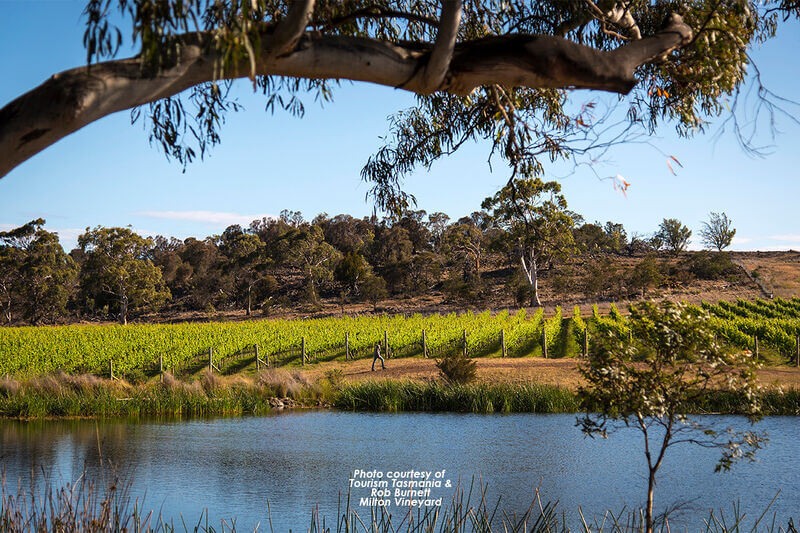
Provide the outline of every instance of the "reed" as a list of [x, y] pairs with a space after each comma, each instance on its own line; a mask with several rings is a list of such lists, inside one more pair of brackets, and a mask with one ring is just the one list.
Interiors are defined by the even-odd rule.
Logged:
[[239, 376], [219, 376], [207, 372], [198, 380], [190, 382], [178, 380], [166, 373], [163, 380], [144, 384], [132, 385], [126, 382], [100, 379], [90, 375], [71, 375], [60, 373], [25, 380], [3, 379], [0, 383], [0, 416], [10, 418], [82, 417], [88, 416], [111, 417], [132, 417], [153, 415], [188, 416], [261, 414], [271, 411], [270, 403], [277, 398], [289, 398], [301, 406], [319, 406], [328, 392], [324, 384], [309, 383], [296, 372], [270, 370], [247, 378]]
[[531, 383], [523, 384], [500, 383], [448, 384], [437, 381], [420, 382], [384, 380], [380, 381], [368, 381], [346, 384], [337, 392], [331, 404], [340, 409], [380, 411], [443, 411], [485, 413], [509, 413], [516, 412], [539, 413], [569, 413], [578, 411], [579, 405], [574, 394], [565, 388]]
[[[313, 382], [300, 372], [281, 369], [270, 369], [251, 376], [224, 376], [208, 373], [193, 381], [183, 381], [166, 374], [163, 379], [135, 385], [122, 381], [102, 379], [89, 375], [54, 374], [22, 380], [0, 378], [0, 417], [28, 419], [43, 418], [168, 416], [172, 417], [231, 416], [268, 413], [274, 409], [276, 399], [295, 407], [333, 407], [345, 410], [390, 412], [408, 411], [490, 413], [576, 413], [582, 409], [574, 392], [562, 387], [532, 383], [485, 383], [458, 384], [439, 381], [390, 380], [349, 382], [334, 374]], [[746, 411], [748, 404], [743, 394], [732, 391], [713, 390], [686, 408], [687, 413], [741, 414]], [[767, 389], [759, 392], [763, 415], [800, 415], [800, 389]]]
[[[402, 533], [563, 533], [592, 531], [598, 533], [630, 533], [644, 531], [643, 512], [634, 510], [624, 510], [618, 513], [608, 511], [597, 517], [585, 517], [580, 510], [570, 518], [554, 504], [542, 501], [537, 488], [531, 505], [522, 514], [505, 512], [499, 509], [499, 502], [489, 505], [485, 485], [475, 486], [474, 481], [467, 489], [457, 486], [451, 499], [440, 508], [435, 507], [419, 508], [392, 514], [391, 510], [377, 506], [360, 510], [351, 506], [349, 494], [334, 520], [329, 522], [314, 508], [307, 529], [309, 533]], [[116, 477], [91, 481], [84, 473], [77, 482], [58, 486], [46, 483], [43, 488], [9, 490], [4, 478], [0, 495], [0, 532], [35, 533], [49, 531], [64, 533], [119, 533], [131, 531], [142, 533], [175, 533], [179, 531], [196, 533], [237, 532], [236, 517], [220, 520], [219, 528], [210, 522], [207, 511], [188, 524], [182, 517], [179, 526], [152, 511], [147, 511], [144, 502], [133, 498], [128, 491], [129, 486]], [[754, 520], [741, 513], [737, 504], [733, 506], [733, 516], [723, 516], [712, 511], [703, 518], [698, 517], [698, 529], [708, 533], [732, 533], [746, 530], [779, 533], [796, 531], [791, 519], [786, 528], [769, 519], [766, 511]], [[668, 514], [660, 517], [656, 530], [663, 533], [671, 530]], [[270, 519], [270, 533], [275, 533]]]
[[[450, 384], [438, 381], [383, 380], [348, 383], [342, 386], [329, 401], [338, 409], [393, 412], [406, 411], [441, 411], [483, 413], [572, 413], [581, 411], [582, 407], [575, 393], [563, 387], [530, 383], [498, 383]], [[743, 414], [747, 412], [748, 403], [742, 392], [722, 390], [709, 390], [704, 397], [686, 406], [686, 412], [692, 414]], [[800, 390], [765, 389], [760, 394], [763, 415], [800, 415]], [[583, 406], [590, 411], [594, 410], [594, 406]]]

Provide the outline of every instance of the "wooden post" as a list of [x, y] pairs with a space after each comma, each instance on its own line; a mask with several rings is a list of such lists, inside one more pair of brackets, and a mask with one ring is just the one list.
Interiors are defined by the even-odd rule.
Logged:
[[427, 345], [426, 332], [423, 328], [422, 333], [422, 344], [423, 358], [427, 358], [428, 355], [427, 350]]
[[113, 366], [113, 359], [110, 359], [109, 362], [109, 374], [110, 378], [108, 378], [112, 380], [114, 379]]
[[385, 329], [384, 334], [384, 354], [387, 359], [389, 358], [388, 334], [388, 333]]
[[753, 336], [754, 344], [754, 355], [756, 360], [760, 359], [759, 358], [759, 346], [757, 334]]
[[159, 354], [159, 367], [160, 381], [163, 382], [163, 375], [164, 371], [163, 364], [163, 354]]
[[301, 339], [301, 359], [302, 365], [305, 365], [306, 359], [306, 344], [304, 335]]
[[800, 368], [800, 336], [799, 334], [796, 338], [796, 367]]
[[588, 358], [588, 328], [585, 327], [584, 330], [583, 352], [583, 354], [584, 358]]
[[349, 341], [349, 333], [345, 331], [345, 349], [346, 361], [350, 360]]
[[254, 351], [256, 362], [257, 371], [260, 371], [260, 362], [258, 345], [254, 343]]
[[467, 336], [465, 328], [463, 331], [463, 355], [466, 359], [467, 355], [468, 357], [468, 353]]
[[209, 347], [208, 358], [208, 367], [209, 371], [213, 373], [213, 347]]
[[632, 329], [629, 329], [629, 343], [632, 344], [633, 340]]
[[504, 329], [500, 329], [500, 335], [501, 351], [502, 357], [506, 357], [507, 355], [507, 351], [505, 337]]
[[544, 358], [548, 358], [547, 342], [547, 338], [546, 329], [547, 328], [543, 327], [542, 336], [542, 353]]

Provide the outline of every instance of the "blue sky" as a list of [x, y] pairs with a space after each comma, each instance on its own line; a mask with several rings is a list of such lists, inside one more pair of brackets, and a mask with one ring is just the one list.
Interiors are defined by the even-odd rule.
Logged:
[[[86, 127], [44, 151], [0, 179], [0, 230], [15, 227], [37, 217], [45, 218], [49, 229], [58, 231], [66, 248], [74, 246], [77, 235], [88, 226], [128, 226], [148, 235], [203, 236], [221, 232], [228, 225], [290, 209], [301, 211], [308, 219], [321, 212], [362, 216], [372, 213], [372, 205], [364, 198], [369, 186], [360, 180], [360, 169], [388, 131], [387, 116], [414, 103], [410, 94], [388, 88], [346, 83], [336, 91], [334, 101], [323, 108], [309, 100], [304, 119], [264, 112], [264, 100], [252, 94], [246, 82], [237, 84], [236, 94], [247, 110], [230, 116], [223, 130], [223, 141], [205, 161], [192, 163], [183, 174], [180, 164], [168, 162], [156, 148], [150, 147], [141, 125], [131, 126], [128, 112], [118, 113]], [[631, 233], [651, 234], [664, 217], [679, 218], [696, 232], [709, 211], [726, 211], [739, 231], [733, 249], [800, 249], [800, 223], [796, 214], [800, 189], [799, 170], [800, 128], [785, 121], [768, 158], [754, 158], [744, 153], [730, 136], [678, 139], [667, 125], [651, 140], [658, 150], [640, 144], [618, 148], [596, 170], [600, 176], [623, 175], [631, 184], [626, 198], [587, 169], [571, 170], [562, 164], [550, 169], [549, 176], [566, 176], [560, 180], [571, 208], [590, 220], [622, 221]], [[0, 1], [0, 72], [6, 73], [0, 84], [0, 106], [32, 88], [54, 73], [84, 63], [82, 1]], [[417, 197], [419, 209], [445, 212], [455, 219], [478, 209], [482, 199], [494, 193], [507, 180], [507, 169], [496, 160], [493, 173], [487, 164], [488, 146], [476, 143], [435, 164], [429, 172], [422, 168], [407, 180], [406, 189]], [[796, 52], [800, 47], [800, 24], [785, 27], [778, 38], [753, 53], [769, 87], [779, 94], [793, 96], [800, 73]], [[673, 176], [662, 153], [676, 156], [684, 166]], [[601, 95], [576, 94], [576, 102]]]

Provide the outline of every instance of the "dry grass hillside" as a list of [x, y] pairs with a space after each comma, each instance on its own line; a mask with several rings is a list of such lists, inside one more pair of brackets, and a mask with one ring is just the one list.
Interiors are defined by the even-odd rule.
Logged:
[[[658, 286], [647, 291], [645, 298], [692, 302], [764, 298], [771, 292], [777, 297], [787, 298], [800, 295], [800, 252], [734, 252], [730, 254], [737, 271], [720, 279], [708, 280], [680, 272], [669, 276]], [[380, 302], [375, 308], [369, 303], [349, 302], [344, 304], [337, 298], [322, 299], [318, 306], [301, 305], [272, 308], [266, 313], [257, 310], [251, 318], [305, 318], [342, 315], [384, 313], [390, 314], [435, 313], [513, 309], [520, 307], [505, 285], [513, 270], [507, 267], [489, 265], [481, 274], [486, 286], [483, 297], [472, 301], [453, 299], [437, 287], [425, 295], [394, 295]], [[608, 255], [577, 262], [557, 275], [550, 273], [545, 275], [541, 284], [542, 303], [549, 314], [559, 305], [566, 309], [579, 304], [584, 314], [590, 313], [592, 305], [597, 304], [601, 311], [607, 310], [611, 303], [617, 303], [622, 310], [626, 303], [642, 298], [640, 294], [625, 293], [624, 280], [625, 274], [642, 261], [644, 257]], [[601, 295], [587, 296], [581, 288], [595, 263], [604, 262], [610, 270], [609, 276], [619, 276], [618, 290]], [[141, 321], [172, 322], [190, 320], [247, 320], [243, 310], [229, 310], [212, 313], [188, 312], [145, 317]], [[662, 268], [676, 270], [694, 255], [693, 251], [676, 256], [661, 256], [657, 259]]]

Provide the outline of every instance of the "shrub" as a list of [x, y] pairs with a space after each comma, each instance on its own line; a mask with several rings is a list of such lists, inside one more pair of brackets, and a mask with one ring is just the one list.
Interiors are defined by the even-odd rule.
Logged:
[[450, 383], [464, 384], [474, 381], [477, 375], [477, 363], [473, 360], [460, 353], [454, 353], [444, 355], [441, 359], [436, 359], [436, 365], [439, 369], [441, 376]]
[[700, 279], [709, 280], [721, 279], [736, 274], [738, 270], [736, 266], [731, 260], [729, 254], [722, 252], [717, 252], [701, 251], [693, 254], [681, 262], [681, 267]]
[[344, 373], [340, 367], [328, 369], [325, 373], [325, 378], [330, 384], [333, 388], [337, 389], [341, 387], [344, 382]]

